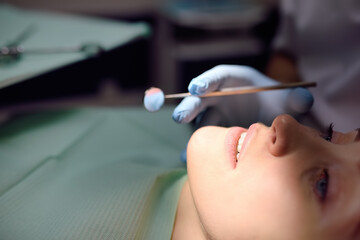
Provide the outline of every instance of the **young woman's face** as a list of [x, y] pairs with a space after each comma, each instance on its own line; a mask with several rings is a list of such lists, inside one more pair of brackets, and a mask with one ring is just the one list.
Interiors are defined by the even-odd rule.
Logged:
[[[346, 134], [334, 132], [331, 140], [316, 130], [301, 125], [289, 116], [283, 115], [276, 118], [270, 128], [260, 124], [254, 124], [248, 129], [236, 128], [204, 127], [193, 134], [188, 146], [188, 172], [191, 194], [205, 235], [211, 239], [360, 239], [360, 135], [357, 130]], [[239, 138], [245, 138], [239, 149], [239, 155], [237, 150]], [[247, 132], [246, 136], [241, 136], [243, 132]]]

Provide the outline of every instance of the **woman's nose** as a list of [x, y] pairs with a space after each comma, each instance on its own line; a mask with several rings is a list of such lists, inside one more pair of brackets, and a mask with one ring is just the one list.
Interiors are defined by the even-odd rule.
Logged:
[[300, 125], [295, 119], [288, 115], [281, 115], [276, 117], [273, 122], [270, 129], [271, 133], [268, 147], [271, 154], [275, 156], [281, 156], [286, 154], [290, 152], [294, 148], [298, 145], [296, 143], [300, 136], [299, 135], [300, 131], [299, 130]]

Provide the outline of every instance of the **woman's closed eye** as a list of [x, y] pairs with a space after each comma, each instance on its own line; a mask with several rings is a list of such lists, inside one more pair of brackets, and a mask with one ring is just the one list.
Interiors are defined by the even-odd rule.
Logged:
[[324, 134], [323, 138], [327, 141], [331, 142], [333, 135], [333, 123], [331, 123], [328, 128], [327, 131], [327, 132], [328, 133]]

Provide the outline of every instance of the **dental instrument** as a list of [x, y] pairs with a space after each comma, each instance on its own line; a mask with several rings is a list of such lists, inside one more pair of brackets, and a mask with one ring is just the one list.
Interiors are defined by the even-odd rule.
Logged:
[[3, 63], [7, 64], [19, 60], [22, 55], [27, 54], [47, 54], [62, 53], [81, 52], [88, 56], [95, 56], [99, 55], [105, 51], [103, 47], [99, 44], [90, 42], [91, 43], [85, 43], [78, 46], [61, 47], [39, 48], [25, 48], [22, 44], [25, 40], [31, 36], [35, 32], [36, 28], [34, 25], [31, 25], [23, 31], [16, 38], [9, 42], [4, 46], [0, 46], [0, 64]]
[[[302, 87], [306, 88], [307, 87], [315, 87], [317, 83], [313, 82], [297, 82], [293, 83], [286, 83], [274, 85], [266, 86], [247, 86], [239, 87], [223, 88], [217, 91], [212, 92], [204, 95], [198, 96], [204, 98], [208, 97], [223, 96], [254, 93], [265, 91], [275, 90], [291, 88]], [[183, 98], [191, 95], [188, 91], [187, 93], [183, 93], [167, 94], [166, 96], [160, 88], [151, 87], [145, 91], [144, 102], [143, 100], [144, 106], [148, 111], [153, 112], [160, 110], [164, 103], [166, 99], [170, 99]]]
[[103, 52], [104, 50], [99, 44], [95, 43], [86, 43], [88, 44], [83, 44], [79, 46], [69, 47], [63, 47], [41, 48], [32, 48], [27, 49], [21, 45], [11, 46], [5, 46], [1, 48], [0, 49], [0, 57], [3, 56], [10, 56], [15, 57], [22, 54], [45, 54], [62, 53], [79, 52], [83, 52], [90, 56], [95, 55], [97, 55]]

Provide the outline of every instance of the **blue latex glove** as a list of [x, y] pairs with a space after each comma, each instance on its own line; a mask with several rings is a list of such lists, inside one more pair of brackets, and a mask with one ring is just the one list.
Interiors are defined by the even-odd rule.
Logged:
[[218, 110], [211, 116], [206, 116], [215, 120], [205, 119], [209, 123], [200, 125], [216, 125], [218, 121], [227, 126], [238, 125], [246, 127], [255, 122], [262, 122], [266, 124], [271, 124], [272, 120], [278, 115], [284, 113], [290, 114], [295, 117], [308, 111], [311, 107], [313, 103], [313, 96], [307, 89], [301, 88], [267, 91], [253, 94], [237, 95], [206, 98], [200, 98], [199, 96], [216, 90], [221, 88], [239, 86], [265, 86], [278, 84], [280, 83], [264, 75], [251, 67], [235, 65], [219, 65], [205, 72], [192, 80], [188, 87], [189, 92], [193, 95], [185, 98], [175, 109], [172, 116], [175, 121], [179, 123], [187, 123], [191, 121], [195, 118], [202, 112], [209, 107], [214, 107]]

